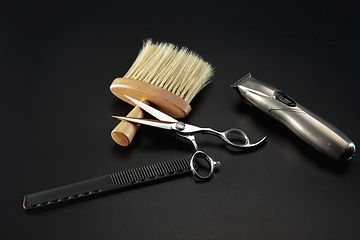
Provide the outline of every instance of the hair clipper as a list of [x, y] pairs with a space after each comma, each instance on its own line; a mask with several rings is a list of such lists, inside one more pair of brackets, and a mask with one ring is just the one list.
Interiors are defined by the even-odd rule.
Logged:
[[251, 74], [248, 74], [232, 85], [232, 87], [238, 89], [243, 98], [247, 100], [250, 104], [255, 106], [272, 117], [278, 120], [299, 137], [321, 152], [336, 160], [349, 160], [355, 155], [355, 144], [343, 133], [332, 125], [308, 110], [300, 105], [291, 98], [271, 85], [264, 83], [252, 77]]

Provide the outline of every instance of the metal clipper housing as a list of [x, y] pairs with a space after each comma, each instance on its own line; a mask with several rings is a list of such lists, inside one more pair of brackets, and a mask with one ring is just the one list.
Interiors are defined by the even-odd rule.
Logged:
[[252, 77], [250, 73], [249, 73], [231, 86], [237, 89], [243, 98], [247, 100], [250, 104], [255, 106], [272, 117], [278, 120], [299, 137], [321, 152], [336, 160], [349, 160], [355, 155], [355, 144], [343, 133], [332, 125], [300, 105], [291, 98], [271, 85], [264, 83]]

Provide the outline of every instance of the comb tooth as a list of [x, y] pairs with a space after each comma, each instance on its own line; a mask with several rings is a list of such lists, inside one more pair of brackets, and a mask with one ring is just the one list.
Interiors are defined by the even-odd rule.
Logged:
[[162, 169], [159, 167], [159, 164], [155, 164], [154, 167], [157, 174], [157, 175], [161, 176], [163, 173]]
[[172, 175], [175, 171], [176, 173], [176, 166], [174, 162], [169, 162], [169, 165], [170, 171], [169, 171]]
[[147, 167], [149, 168], [148, 169], [150, 173], [150, 178], [153, 178], [156, 174], [154, 170], [152, 165], [151, 165]]
[[133, 169], [129, 171], [130, 173], [131, 179], [131, 183], [135, 183], [137, 181], [138, 177], [136, 171]]
[[113, 185], [118, 185], [119, 183], [118, 173], [115, 173], [110, 175]]
[[172, 172], [172, 170], [170, 166], [168, 165], [170, 164], [162, 164], [164, 168], [166, 173], [168, 173]]
[[131, 182], [130, 179], [128, 171], [129, 170], [125, 171], [124, 170], [123, 175], [124, 179], [126, 183]]
[[145, 179], [146, 179], [146, 175], [144, 173], [143, 168], [137, 168], [136, 170], [139, 176], [139, 180], [141, 180], [141, 181]]
[[145, 177], [146, 178], [150, 178], [151, 177], [151, 173], [149, 168], [147, 167], [143, 167], [143, 170], [145, 174], [144, 173]]

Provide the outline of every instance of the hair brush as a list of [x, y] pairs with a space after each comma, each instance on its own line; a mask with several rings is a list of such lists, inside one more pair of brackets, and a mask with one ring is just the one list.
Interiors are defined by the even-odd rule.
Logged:
[[[202, 88], [208, 84], [210, 78], [213, 74], [213, 70], [210, 64], [204, 61], [200, 56], [184, 47], [179, 49], [178, 47], [170, 43], [154, 43], [150, 40], [146, 40], [144, 44], [133, 64], [125, 75], [121, 78], [116, 78], [111, 84], [110, 89], [113, 94], [122, 100], [133, 105], [125, 95], [129, 96], [147, 104], [149, 104], [161, 111], [175, 118], [182, 118], [187, 116], [191, 110], [190, 102]], [[132, 141], [140, 125], [125, 121], [121, 121], [111, 132], [111, 136], [116, 143], [123, 146], [128, 146]], [[140, 107], [136, 107], [126, 117], [131, 117], [142, 118], [144, 114]]]

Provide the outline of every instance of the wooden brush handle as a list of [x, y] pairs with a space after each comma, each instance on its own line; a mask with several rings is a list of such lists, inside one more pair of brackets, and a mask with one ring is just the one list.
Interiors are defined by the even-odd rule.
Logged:
[[[122, 146], [128, 146], [132, 141], [140, 125], [141, 124], [137, 124], [122, 120], [112, 131], [111, 134], [112, 139], [118, 144]], [[144, 113], [140, 107], [136, 106], [135, 106], [131, 112], [126, 117], [142, 118], [144, 117]], [[149, 105], [149, 102], [144, 99], [140, 101], [145, 104]]]

